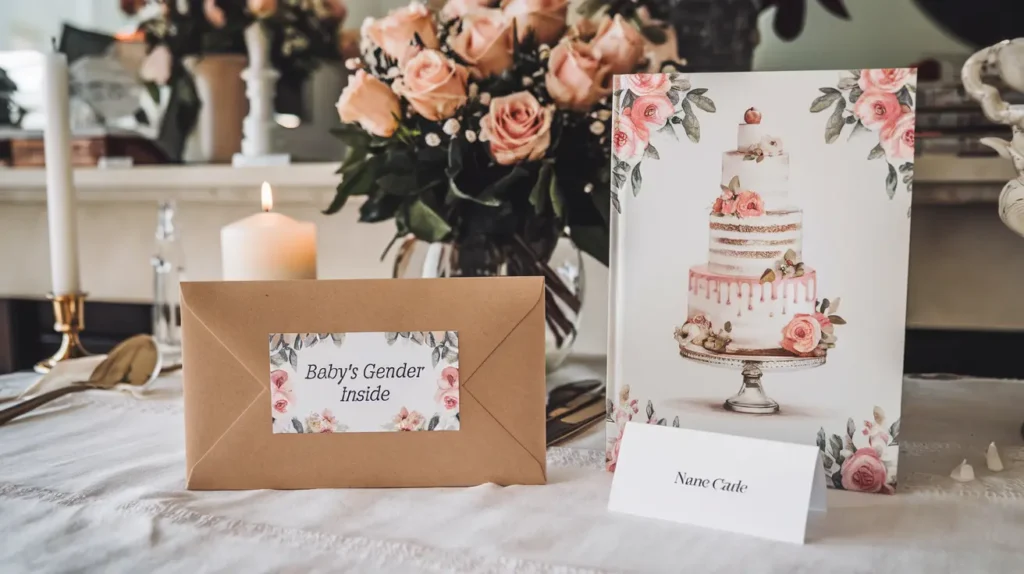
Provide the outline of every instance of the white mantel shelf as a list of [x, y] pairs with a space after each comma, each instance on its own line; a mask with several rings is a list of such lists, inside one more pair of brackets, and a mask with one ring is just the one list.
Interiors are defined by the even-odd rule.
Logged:
[[[269, 181], [275, 190], [275, 203], [327, 206], [340, 179], [335, 173], [338, 162], [298, 164], [282, 167], [258, 167], [236, 168], [229, 165], [188, 165], [142, 166], [126, 169], [79, 168], [74, 171], [74, 178], [82, 201], [109, 202], [152, 202], [169, 199], [188, 202], [229, 203], [252, 203], [259, 200], [260, 183]], [[1016, 176], [1009, 161], [998, 158], [966, 158], [942, 155], [926, 155], [916, 159], [915, 174], [915, 203], [946, 205], [994, 202], [1005, 183]], [[0, 168], [0, 202], [41, 202], [45, 200], [45, 171], [37, 168]]]
[[[334, 191], [340, 180], [334, 173], [340, 164], [331, 162], [298, 164], [281, 167], [254, 167], [236, 168], [229, 165], [183, 165], [141, 166], [123, 169], [80, 168], [74, 170], [74, 180], [82, 201], [115, 202], [137, 201], [146, 202], [174, 199], [179, 201], [225, 203], [247, 203], [258, 202], [262, 182], [269, 181], [275, 192], [275, 203], [327, 205], [334, 195]], [[45, 201], [45, 171], [40, 168], [0, 168], [0, 202], [22, 202]]]

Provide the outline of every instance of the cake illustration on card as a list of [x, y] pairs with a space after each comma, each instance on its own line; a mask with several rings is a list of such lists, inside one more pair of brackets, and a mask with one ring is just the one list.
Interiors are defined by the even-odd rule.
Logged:
[[914, 145], [915, 72], [910, 69], [866, 69], [837, 71], [618, 76], [613, 104], [611, 298], [607, 420], [609, 469], [614, 469], [625, 422], [637, 421], [818, 445], [829, 487], [870, 492], [894, 492], [896, 483]]

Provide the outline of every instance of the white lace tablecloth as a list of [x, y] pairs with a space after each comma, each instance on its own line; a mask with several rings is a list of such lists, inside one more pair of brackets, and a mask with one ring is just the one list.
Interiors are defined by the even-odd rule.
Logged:
[[[117, 394], [90, 392], [67, 396], [34, 415], [0, 429], [0, 572], [527, 572], [874, 572], [1024, 572], [1024, 449], [1019, 433], [1024, 414], [1024, 382], [970, 379], [908, 378], [905, 388], [900, 493], [890, 497], [829, 491], [829, 514], [814, 524], [811, 543], [801, 546], [614, 514], [605, 511], [611, 476], [602, 470], [602, 452], [558, 447], [549, 451], [549, 485], [504, 488], [489, 484], [471, 488], [220, 492], [190, 492], [183, 489], [184, 457], [180, 379], [162, 379], [149, 399], [141, 400]], [[949, 470], [967, 456], [978, 471], [978, 481], [962, 485], [948, 479]], [[993, 439], [1000, 445], [1006, 471], [992, 475], [983, 464], [984, 447]], [[32, 376], [0, 377], [0, 396], [27, 385]], [[597, 363], [572, 366], [576, 375], [601, 370]], [[576, 444], [601, 444], [600, 430]]]

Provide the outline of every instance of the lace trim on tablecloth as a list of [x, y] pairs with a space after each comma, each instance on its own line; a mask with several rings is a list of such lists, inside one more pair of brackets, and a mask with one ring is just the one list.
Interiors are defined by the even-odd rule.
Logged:
[[[253, 538], [298, 548], [338, 554], [350, 560], [371, 564], [395, 564], [407, 567], [412, 571], [450, 572], [454, 571], [477, 572], [594, 574], [609, 574], [604, 570], [568, 566], [514, 558], [472, 556], [463, 551], [454, 552], [414, 543], [389, 541], [356, 536], [343, 536], [296, 528], [281, 527], [270, 524], [233, 519], [197, 512], [172, 503], [145, 501], [133, 501], [115, 506], [119, 512], [163, 519], [232, 536]], [[70, 494], [48, 489], [0, 483], [0, 498], [43, 501], [64, 506], [97, 506], [108, 502], [101, 497]]]

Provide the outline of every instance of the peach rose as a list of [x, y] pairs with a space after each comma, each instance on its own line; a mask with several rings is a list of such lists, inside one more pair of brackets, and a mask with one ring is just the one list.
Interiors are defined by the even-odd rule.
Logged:
[[468, 70], [435, 50], [424, 50], [414, 56], [403, 66], [401, 78], [395, 82], [394, 87], [396, 92], [407, 100], [415, 111], [428, 120], [437, 121], [452, 117], [458, 109], [464, 105], [467, 99]]
[[866, 69], [862, 70], [858, 83], [860, 88], [865, 92], [876, 90], [894, 93], [903, 88], [911, 78], [913, 74], [912, 70], [904, 68], [897, 69]]
[[646, 131], [636, 125], [630, 114], [631, 109], [627, 109], [617, 116], [612, 128], [612, 139], [614, 155], [620, 160], [627, 161], [632, 159], [643, 153], [648, 143], [648, 136]]
[[247, 0], [247, 5], [250, 12], [258, 18], [264, 18], [273, 14], [277, 9], [277, 0]]
[[416, 411], [409, 411], [404, 405], [395, 417], [393, 417], [394, 430], [399, 431], [414, 431], [419, 430], [424, 421], [423, 415]]
[[566, 40], [557, 45], [551, 52], [546, 80], [547, 89], [551, 97], [560, 107], [580, 111], [587, 111], [599, 100], [610, 93], [611, 70], [609, 65], [602, 63], [597, 53], [588, 45], [578, 41]]
[[487, 10], [493, 5], [493, 0], [448, 0], [440, 12], [442, 19], [446, 21], [465, 17], [480, 10]]
[[285, 394], [280, 392], [273, 393], [272, 404], [273, 410], [282, 414], [287, 413], [291, 402]]
[[561, 38], [566, 27], [569, 0], [504, 0], [500, 6], [508, 17], [515, 19], [517, 32], [520, 40], [524, 39], [531, 29], [538, 43], [543, 44], [551, 44]]
[[765, 212], [762, 198], [755, 192], [747, 190], [748, 191], [741, 191], [737, 196], [735, 201], [736, 207], [736, 213], [740, 218], [751, 217], [756, 217], [763, 216]]
[[522, 160], [537, 160], [544, 156], [550, 144], [553, 112], [550, 107], [541, 106], [533, 94], [525, 91], [491, 99], [488, 112], [481, 120], [482, 136], [489, 140], [490, 149], [497, 162], [502, 165], [510, 165]]
[[720, 197], [716, 202], [716, 206], [718, 206], [718, 201], [721, 201], [720, 209], [720, 213], [724, 215], [732, 215], [736, 213], [737, 205], [737, 200], [723, 200], [722, 201]]
[[845, 490], [874, 493], [889, 489], [886, 484], [887, 474], [885, 466], [875, 448], [859, 448], [843, 462], [841, 469], [842, 485]]
[[811, 356], [817, 348], [822, 336], [821, 324], [810, 314], [797, 314], [782, 330], [783, 339], [781, 343], [781, 347], [799, 356]]
[[602, 62], [610, 66], [613, 74], [625, 74], [635, 70], [643, 57], [645, 45], [645, 40], [635, 26], [626, 22], [621, 15], [616, 14], [614, 18], [606, 16], [601, 22], [595, 37], [591, 42], [591, 46], [599, 56]]
[[915, 135], [915, 116], [911, 113], [906, 113], [899, 116], [882, 127], [880, 134], [881, 144], [888, 158], [913, 161], [914, 157]]
[[871, 90], [861, 95], [854, 106], [854, 113], [864, 126], [873, 129], [878, 129], [902, 114], [900, 105], [895, 95], [890, 92]]
[[407, 6], [391, 10], [388, 15], [380, 19], [367, 18], [362, 27], [362, 33], [390, 57], [398, 61], [404, 61], [417, 34], [427, 49], [435, 49], [439, 47], [435, 23], [432, 16], [425, 5], [414, 1]]
[[675, 111], [671, 102], [666, 95], [652, 95], [642, 96], [636, 99], [631, 109], [630, 116], [633, 120], [642, 124], [644, 129], [649, 132], [652, 128], [656, 130], [662, 128], [669, 120]]
[[622, 77], [626, 80], [623, 87], [630, 89], [631, 92], [638, 96], [660, 94], [667, 94], [672, 86], [670, 77], [666, 74], [635, 74]]
[[226, 23], [226, 17], [224, 11], [217, 5], [216, 0], [204, 0], [203, 9], [204, 15], [211, 25], [216, 28], [223, 28]]
[[337, 430], [337, 419], [329, 409], [323, 409], [321, 417], [321, 427], [319, 432], [324, 433], [331, 433]]
[[362, 70], [357, 70], [355, 74], [349, 78], [348, 84], [342, 92], [336, 105], [341, 121], [348, 123], [358, 122], [363, 129], [372, 134], [383, 137], [390, 137], [398, 127], [401, 110], [398, 98], [386, 84]]
[[500, 10], [481, 10], [465, 16], [461, 32], [453, 38], [451, 48], [470, 65], [474, 77], [483, 77], [500, 74], [513, 65], [513, 40], [511, 22]]
[[435, 401], [442, 403], [447, 410], [452, 410], [458, 408], [459, 402], [459, 373], [457, 367], [447, 367], [442, 370], [441, 376], [438, 381], [438, 390], [435, 394]]

